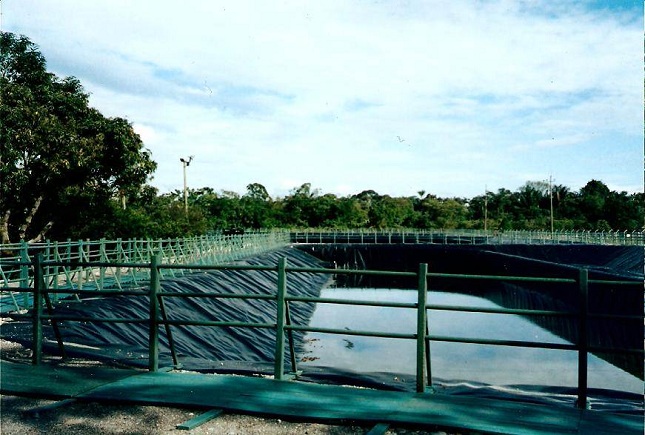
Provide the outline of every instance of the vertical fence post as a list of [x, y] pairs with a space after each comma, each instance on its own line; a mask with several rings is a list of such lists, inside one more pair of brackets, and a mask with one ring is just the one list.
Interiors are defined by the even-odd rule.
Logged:
[[[67, 264], [62, 266], [65, 277], [65, 282], [70, 288], [74, 288], [74, 284], [73, 281], [75, 276], [75, 272], [73, 272], [72, 267], [73, 256], [72, 255], [72, 242], [69, 237], [66, 241], [65, 251], [62, 257], [58, 258], [57, 261], [62, 261]], [[80, 301], [79, 295], [75, 293], [75, 299]]]
[[419, 264], [418, 281], [417, 334], [417, 351], [416, 374], [416, 391], [420, 393], [424, 392], [426, 387], [425, 374], [426, 330], [426, 323], [427, 319], [426, 314], [427, 286], [427, 273], [428, 267], [426, 263]]
[[159, 268], [161, 257], [160, 253], [156, 253], [151, 257], [150, 270], [150, 291], [149, 300], [150, 304], [149, 315], [149, 370], [153, 372], [158, 371], [159, 357], [159, 343], [158, 316], [159, 308], [157, 299], [160, 288]]
[[37, 254], [33, 261], [34, 268], [33, 295], [33, 343], [32, 364], [37, 365], [41, 363], [42, 359], [42, 348], [43, 334], [42, 327], [43, 285], [42, 254]]
[[[53, 267], [53, 288], [58, 290], [59, 286], [59, 276], [60, 266], [57, 265]], [[54, 240], [53, 245], [53, 254], [50, 259], [54, 261], [58, 261], [60, 257], [59, 253], [58, 242]], [[59, 297], [57, 293], [56, 298], [57, 300]]]
[[[43, 270], [43, 278], [45, 282], [47, 287], [52, 287], [51, 276], [52, 278], [52, 273], [51, 266], [46, 266]], [[44, 261], [52, 261], [53, 256], [51, 252], [51, 243], [48, 238], [45, 243], [45, 253], [43, 257]], [[58, 294], [54, 294], [53, 299], [56, 302], [58, 299]]]
[[[106, 243], [105, 239], [100, 239], [99, 243], [100, 261], [104, 263], [109, 262], [107, 252]], [[100, 266], [99, 271], [100, 271], [99, 284], [99, 290], [105, 290], [106, 267], [104, 266]]]
[[275, 359], [274, 378], [281, 381], [284, 377], [284, 330], [286, 319], [285, 297], [286, 295], [286, 269], [287, 259], [283, 256], [279, 261], [277, 270], [278, 274], [276, 329], [276, 340]]
[[116, 247], [117, 251], [116, 258], [116, 269], [114, 273], [114, 277], [116, 281], [119, 288], [121, 288], [122, 278], [122, 268], [121, 263], [128, 259], [124, 255], [123, 243], [121, 238], [118, 238], [116, 242]]
[[[287, 333], [287, 337], [289, 342], [289, 348], [291, 364], [292, 374], [297, 377], [298, 374], [297, 362], [296, 357], [294, 339], [293, 334], [293, 330], [288, 329]], [[285, 300], [285, 307], [286, 325], [291, 327], [291, 318], [289, 306], [289, 302]]]
[[588, 270], [582, 267], [579, 271], [578, 283], [579, 287], [578, 340], [578, 396], [576, 406], [581, 409], [586, 409], [587, 405], [588, 383]]
[[77, 268], [77, 288], [82, 291], [83, 285], [83, 266], [79, 265], [81, 264], [79, 263], [84, 261], [84, 255], [83, 240], [78, 239], [78, 243], [77, 248], [77, 253], [78, 257], [77, 260], [79, 264]]
[[164, 326], [173, 363], [174, 368], [177, 369], [181, 367], [175, 349], [174, 339], [172, 333], [168, 320], [167, 312], [165, 306], [162, 296], [157, 296], [158, 304], [158, 308], [161, 314], [161, 317], [164, 323]]
[[[427, 385], [432, 393], [434, 390], [432, 380], [431, 350], [431, 345], [429, 337], [430, 333], [429, 328], [429, 318], [426, 309], [425, 311], [425, 359], [426, 367]], [[425, 283], [426, 295], [425, 302], [427, 305], [428, 299], [428, 292], [427, 294], [428, 285], [427, 274], [429, 267], [426, 263], [425, 265], [425, 270], [426, 276]]]
[[[21, 240], [20, 245], [20, 262], [22, 263], [20, 267], [20, 286], [23, 288], [29, 288], [29, 265], [28, 244], [23, 240]], [[29, 308], [29, 302], [28, 293], [23, 293], [23, 304], [22, 308], [25, 309]]]

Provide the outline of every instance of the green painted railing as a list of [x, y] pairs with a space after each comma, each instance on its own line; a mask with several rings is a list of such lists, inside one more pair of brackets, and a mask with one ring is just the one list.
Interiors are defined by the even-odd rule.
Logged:
[[[431, 230], [381, 230], [359, 229], [355, 230], [301, 230], [295, 231], [279, 230], [246, 232], [242, 234], [214, 234], [191, 238], [151, 240], [106, 240], [90, 241], [86, 240], [59, 242], [53, 241], [31, 244], [24, 243], [0, 245], [0, 313], [31, 308], [31, 296], [24, 294], [20, 297], [12, 290], [17, 287], [28, 287], [32, 285], [34, 276], [30, 263], [36, 254], [42, 254], [44, 263], [59, 262], [59, 266], [49, 265], [42, 274], [49, 288], [91, 289], [102, 290], [118, 288], [122, 290], [148, 284], [151, 272], [145, 267], [116, 267], [120, 263], [146, 263], [154, 252], [160, 253], [163, 264], [200, 264], [213, 265], [222, 264], [294, 243], [332, 243], [443, 244], [592, 244], [638, 246], [645, 245], [644, 232], [535, 231]], [[186, 268], [167, 269], [163, 277], [184, 275]], [[100, 267], [77, 265], [97, 262], [110, 263]]]
[[[421, 393], [432, 391], [431, 342], [445, 342], [553, 349], [578, 352], [578, 366], [577, 407], [587, 407], [588, 352], [596, 352], [644, 355], [643, 349], [620, 349], [589, 345], [587, 329], [590, 318], [599, 317], [621, 319], [639, 319], [642, 325], [643, 316], [602, 315], [588, 312], [588, 285], [618, 285], [627, 291], [642, 291], [642, 283], [631, 281], [590, 280], [586, 269], [579, 269], [576, 275], [568, 278], [445, 274], [429, 272], [427, 264], [420, 264], [417, 272], [405, 272], [289, 267], [284, 257], [274, 266], [226, 265], [190, 265], [164, 264], [160, 254], [153, 255], [148, 263], [122, 263], [118, 267], [148, 269], [151, 277], [148, 287], [125, 291], [104, 291], [102, 295], [124, 294], [150, 298], [148, 319], [118, 318], [94, 318], [83, 316], [57, 316], [51, 307], [50, 294], [73, 293], [79, 296], [86, 294], [96, 295], [95, 291], [79, 289], [69, 290], [50, 288], [44, 279], [46, 268], [59, 267], [106, 267], [107, 263], [92, 264], [84, 262], [69, 264], [58, 261], [43, 261], [43, 255], [39, 254], [31, 261], [35, 276], [32, 287], [17, 288], [16, 292], [32, 293], [35, 306], [32, 312], [33, 328], [33, 364], [42, 362], [43, 325], [46, 321], [51, 323], [61, 351], [64, 356], [64, 344], [57, 328], [60, 321], [106, 322], [122, 322], [146, 324], [149, 329], [149, 369], [156, 372], [159, 368], [159, 327], [165, 327], [174, 366], [181, 364], [174, 350], [171, 327], [191, 325], [244, 328], [268, 328], [276, 331], [274, 376], [277, 381], [292, 378], [285, 371], [285, 355], [288, 350], [291, 356], [291, 371], [297, 376], [298, 370], [291, 331], [296, 331], [416, 340], [416, 392]], [[427, 304], [428, 278], [450, 278], [461, 280], [484, 279], [500, 281], [523, 281], [572, 286], [578, 293], [579, 307], [571, 311], [481, 308]], [[567, 317], [576, 319], [580, 333], [576, 342], [569, 344], [543, 342], [438, 336], [429, 333], [430, 320], [427, 313], [433, 310], [444, 310], [465, 312]], [[352, 274], [417, 277], [417, 303], [385, 302], [370, 300], [350, 300], [290, 295], [286, 292], [288, 276], [295, 273]], [[289, 313], [289, 302], [320, 303], [415, 309], [418, 313], [415, 328], [408, 333], [396, 333], [314, 327], [292, 324]], [[275, 272], [277, 285], [275, 293], [260, 295], [213, 293], [179, 293], [163, 291], [159, 285], [163, 273], [182, 270], [215, 270], [219, 269], [242, 270], [259, 270]], [[196, 296], [220, 299], [239, 298], [277, 301], [275, 322], [260, 323], [195, 320], [169, 320], [163, 301], [167, 297], [183, 298]]]
[[[290, 241], [289, 233], [280, 231], [265, 232], [247, 232], [243, 234], [217, 234], [181, 239], [139, 240], [114, 240], [50, 242], [31, 244], [23, 243], [0, 246], [0, 312], [23, 310], [32, 307], [31, 298], [26, 293], [19, 298], [14, 290], [18, 287], [29, 287], [33, 285], [34, 275], [31, 263], [39, 253], [48, 265], [43, 271], [43, 279], [49, 289], [83, 289], [101, 291], [113, 289], [123, 290], [135, 287], [148, 285], [150, 278], [150, 270], [147, 264], [153, 253], [159, 253], [164, 264], [203, 264], [214, 265], [226, 263], [288, 245]], [[186, 268], [167, 269], [161, 278], [181, 276], [188, 272]], [[60, 296], [55, 295], [54, 301]]]
[[615, 245], [626, 246], [645, 246], [645, 231], [553, 231], [536, 231], [514, 230], [501, 231], [493, 230], [441, 229], [431, 230], [405, 229], [383, 230], [366, 229], [344, 230], [322, 230], [311, 229], [291, 231], [291, 240], [295, 243], [392, 243], [415, 244], [422, 243], [453, 244], [575, 244]]

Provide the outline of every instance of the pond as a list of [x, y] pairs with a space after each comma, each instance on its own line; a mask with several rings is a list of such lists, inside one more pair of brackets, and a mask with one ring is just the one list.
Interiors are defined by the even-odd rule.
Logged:
[[[431, 346], [432, 379], [444, 382], [471, 382], [492, 385], [515, 385], [577, 387], [577, 351], [438, 342], [432, 341]], [[380, 338], [318, 333], [309, 333], [305, 336], [303, 365], [322, 366], [362, 373], [380, 372], [396, 374], [415, 374], [416, 346], [415, 340]], [[435, 335], [474, 338], [516, 340], [567, 344], [566, 340], [520, 316], [504, 314], [468, 313], [428, 310], [430, 334]], [[367, 330], [383, 332], [416, 333], [416, 309], [354, 306], [318, 303], [309, 326], [355, 330]], [[643, 394], [643, 381], [590, 353], [589, 358], [589, 387], [639, 394]], [[416, 303], [416, 292], [408, 290], [351, 288], [328, 288], [321, 291], [321, 297], [355, 300], [367, 300]], [[428, 292], [428, 304], [457, 305], [472, 307], [499, 307], [494, 302], [476, 296], [443, 292]]]

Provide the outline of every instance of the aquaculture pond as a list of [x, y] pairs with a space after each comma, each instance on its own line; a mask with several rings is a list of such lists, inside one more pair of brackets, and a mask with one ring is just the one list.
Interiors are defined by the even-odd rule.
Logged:
[[[437, 384], [474, 383], [501, 386], [515, 385], [549, 387], [577, 387], [577, 357], [576, 351], [439, 342], [432, 341], [431, 348], [432, 377]], [[389, 373], [394, 382], [397, 374], [415, 374], [416, 354], [414, 340], [308, 333], [304, 341], [304, 356], [301, 363], [305, 366], [321, 366], [361, 373]], [[513, 340], [558, 343], [568, 343], [565, 339], [519, 315], [453, 312], [440, 310], [428, 310], [430, 334], [435, 335], [471, 338]], [[318, 303], [310, 323], [314, 327], [406, 333], [416, 333], [416, 309], [359, 306]], [[591, 354], [589, 358], [589, 388], [643, 394], [643, 380]], [[367, 300], [416, 303], [416, 291], [395, 289], [355, 288], [328, 288], [322, 290], [321, 297], [354, 300]], [[428, 304], [476, 307], [499, 307], [492, 301], [471, 295], [433, 291], [428, 294]]]

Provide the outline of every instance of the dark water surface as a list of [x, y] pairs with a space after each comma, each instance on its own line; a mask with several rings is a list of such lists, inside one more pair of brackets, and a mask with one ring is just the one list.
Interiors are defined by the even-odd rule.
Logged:
[[[577, 387], [577, 352], [573, 351], [455, 343], [431, 342], [432, 377], [445, 380], [483, 383], [493, 385], [527, 385]], [[414, 374], [416, 361], [416, 340], [379, 338], [317, 333], [308, 333], [305, 337], [305, 365], [324, 366], [364, 373], [379, 372]], [[459, 337], [530, 341], [556, 343], [568, 343], [563, 339], [520, 316], [502, 314], [468, 313], [428, 310], [430, 334]], [[310, 324], [315, 327], [407, 333], [416, 333], [416, 309], [353, 306], [318, 303]], [[602, 359], [589, 354], [589, 387], [641, 394], [643, 393], [643, 381]], [[416, 302], [416, 292], [408, 290], [349, 288], [331, 288], [322, 290], [321, 297], [346, 299], [403, 302]], [[442, 292], [429, 292], [428, 304], [457, 305], [472, 307], [500, 307], [489, 300], [471, 295]]]

